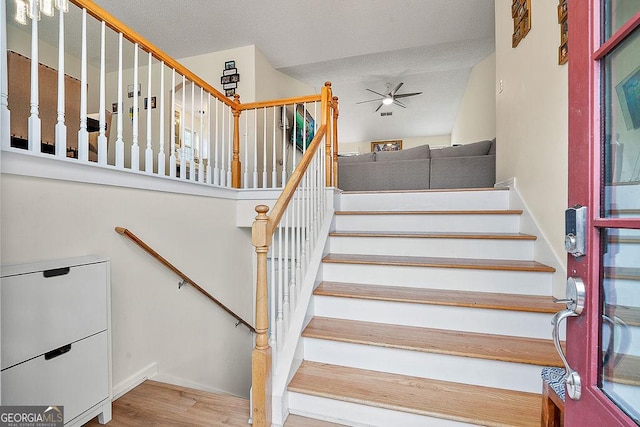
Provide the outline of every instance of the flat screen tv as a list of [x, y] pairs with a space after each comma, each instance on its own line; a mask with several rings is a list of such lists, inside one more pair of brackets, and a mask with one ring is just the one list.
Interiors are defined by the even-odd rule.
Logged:
[[294, 116], [295, 124], [291, 129], [291, 134], [290, 138], [292, 143], [295, 144], [296, 148], [302, 151], [308, 147], [313, 139], [315, 132], [315, 121], [308, 110], [306, 112], [303, 104], [297, 104], [295, 110]]

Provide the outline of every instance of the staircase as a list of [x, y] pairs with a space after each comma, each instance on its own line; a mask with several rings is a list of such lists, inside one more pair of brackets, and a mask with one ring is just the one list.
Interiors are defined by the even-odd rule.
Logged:
[[342, 193], [323, 265], [307, 316], [312, 318], [302, 333], [303, 360], [288, 385], [288, 404], [290, 413], [356, 426], [448, 426], [474, 424], [496, 426], [531, 426], [540, 424], [541, 398], [540, 369], [544, 366], [562, 366], [552, 342], [550, 318], [559, 308], [550, 300], [553, 268], [533, 261], [535, 237], [519, 233], [520, 211], [508, 210], [508, 190], [474, 190], [370, 193]]

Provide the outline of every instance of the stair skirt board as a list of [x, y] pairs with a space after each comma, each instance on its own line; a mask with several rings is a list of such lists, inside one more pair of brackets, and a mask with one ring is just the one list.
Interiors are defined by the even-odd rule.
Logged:
[[543, 365], [530, 365], [444, 354], [429, 353], [407, 350], [310, 338], [304, 338], [304, 360], [309, 361], [349, 367], [439, 380], [534, 393], [540, 393], [542, 386], [540, 374]]
[[[396, 324], [432, 328], [504, 335], [510, 335], [548, 339], [551, 335], [552, 329], [551, 322], [552, 314], [450, 306], [367, 300], [362, 299], [321, 296], [315, 295], [314, 300], [314, 316], [328, 317], [353, 320]], [[562, 328], [560, 339], [564, 339], [564, 328]]]
[[324, 263], [322, 267], [322, 278], [326, 281], [330, 281], [393, 286], [490, 292], [501, 293], [551, 296], [551, 275], [547, 273], [492, 270], [480, 270], [441, 268], [373, 265]]
[[349, 426], [364, 427], [388, 427], [392, 426], [413, 427], [467, 427], [475, 425], [441, 418], [437, 418], [389, 409], [370, 406], [363, 404], [356, 403], [293, 392], [288, 392], [288, 396], [291, 414], [320, 419]]

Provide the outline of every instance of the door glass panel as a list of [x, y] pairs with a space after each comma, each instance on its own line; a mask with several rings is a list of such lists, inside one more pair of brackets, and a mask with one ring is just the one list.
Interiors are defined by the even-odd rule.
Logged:
[[640, 424], [640, 266], [638, 262], [640, 258], [640, 230], [624, 229], [604, 229], [602, 247], [603, 247], [601, 283], [602, 305], [600, 387], [604, 393], [636, 422]]
[[604, 116], [603, 151], [604, 160], [603, 192], [604, 200], [602, 204], [604, 217], [640, 218], [640, 29], [636, 29], [632, 34], [603, 60], [603, 112]]
[[605, 19], [603, 21], [608, 24], [604, 29], [605, 41], [618, 30], [636, 13], [640, 10], [640, 0], [608, 0], [603, 2]]

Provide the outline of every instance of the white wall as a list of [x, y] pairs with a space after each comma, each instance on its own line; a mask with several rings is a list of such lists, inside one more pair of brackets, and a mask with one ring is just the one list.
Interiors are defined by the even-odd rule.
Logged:
[[533, 217], [561, 260], [565, 260], [563, 239], [564, 233], [564, 210], [567, 204], [568, 162], [567, 153], [568, 131], [568, 78], [566, 65], [558, 65], [559, 26], [557, 22], [557, 2], [536, 2], [532, 9], [532, 29], [516, 48], [511, 48], [511, 35], [513, 31], [513, 21], [511, 15], [511, 4], [500, 0], [496, 0], [496, 88], [503, 82], [503, 91], [496, 96], [497, 181], [515, 177], [517, 186]]
[[496, 58], [495, 51], [473, 67], [451, 134], [451, 144], [461, 144], [493, 139], [496, 135], [496, 97], [495, 92]]
[[[445, 146], [451, 146], [451, 139], [450, 135], [437, 135], [435, 136], [411, 137], [399, 138], [403, 143], [403, 149], [410, 148], [426, 144], [428, 144], [432, 147]], [[339, 143], [338, 148], [340, 154], [353, 153], [361, 154], [371, 152], [371, 141], [367, 141], [363, 142]]]
[[113, 351], [113, 383], [115, 387], [153, 362], [158, 362], [159, 379], [249, 397], [252, 336], [243, 326], [235, 328], [233, 318], [188, 286], [178, 290], [176, 277], [130, 241], [114, 231], [115, 225], [129, 228], [194, 280], [248, 321], [253, 324], [252, 247], [248, 230], [236, 228], [236, 201], [70, 182], [2, 174], [1, 210], [1, 261], [3, 265], [49, 259], [95, 254], [111, 258]]

